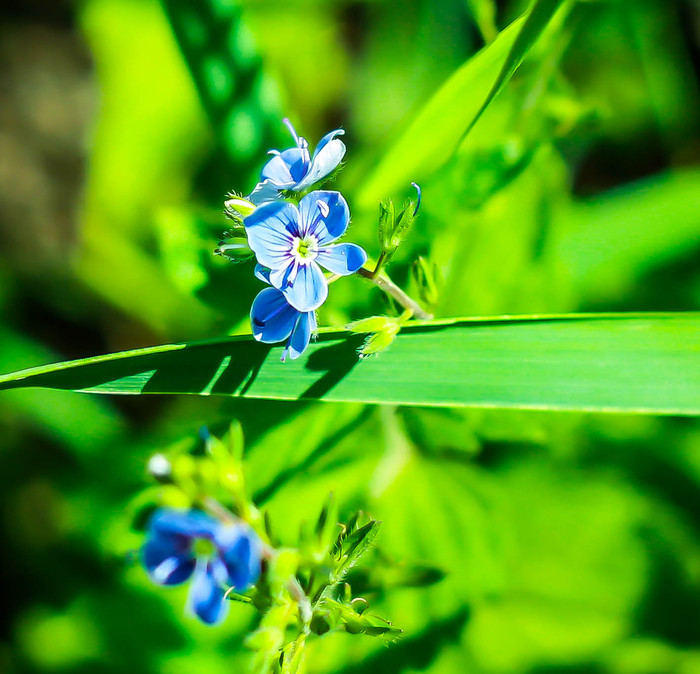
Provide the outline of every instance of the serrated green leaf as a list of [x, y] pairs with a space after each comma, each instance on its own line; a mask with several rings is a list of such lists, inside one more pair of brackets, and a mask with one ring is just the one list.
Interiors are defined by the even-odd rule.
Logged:
[[290, 400], [303, 399], [442, 406], [608, 411], [700, 415], [700, 313], [657, 314], [585, 314], [477, 319], [453, 319], [407, 324], [388, 350], [375, 359], [358, 359], [356, 351], [363, 338], [340, 331], [325, 331], [299, 360], [283, 363], [279, 360], [283, 345], [269, 347], [244, 336], [166, 345], [28, 369], [0, 377], [0, 389], [39, 387], [117, 394], [174, 393], [214, 394]]
[[344, 539], [342, 545], [342, 562], [336, 570], [336, 578], [341, 579], [360, 559], [371, 546], [375, 540], [378, 534], [381, 523], [373, 520], [353, 532]]

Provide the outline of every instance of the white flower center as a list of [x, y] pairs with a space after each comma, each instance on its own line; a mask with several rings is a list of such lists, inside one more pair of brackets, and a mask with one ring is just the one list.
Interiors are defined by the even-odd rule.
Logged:
[[294, 238], [291, 251], [294, 256], [296, 262], [302, 265], [308, 264], [317, 257], [319, 250], [318, 241], [316, 237], [312, 235], [308, 235], [303, 238], [296, 237]]

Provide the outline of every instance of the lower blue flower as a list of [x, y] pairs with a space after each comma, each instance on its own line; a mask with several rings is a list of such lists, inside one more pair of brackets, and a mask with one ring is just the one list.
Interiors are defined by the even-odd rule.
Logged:
[[226, 524], [198, 510], [184, 511], [164, 509], [156, 511], [150, 522], [148, 538], [141, 551], [142, 561], [153, 581], [162, 585], [178, 585], [192, 578], [188, 601], [189, 609], [206, 624], [218, 624], [226, 616], [227, 602], [223, 599], [227, 585], [241, 592], [256, 582], [260, 574], [261, 560], [261, 543], [255, 534], [244, 524]]
[[317, 324], [314, 311], [302, 312], [295, 309], [289, 304], [280, 290], [271, 287], [261, 291], [256, 297], [251, 308], [251, 322], [254, 338], [264, 343], [276, 343], [286, 339], [287, 343], [282, 355], [283, 362], [288, 356], [292, 359], [298, 358], [308, 346], [312, 333], [316, 330]]
[[[253, 335], [256, 340], [265, 343], [275, 343], [287, 340], [286, 346], [282, 354], [281, 360], [285, 361], [288, 356], [293, 360], [299, 357], [308, 346], [312, 335], [317, 327], [315, 311], [301, 312], [291, 306], [281, 291], [271, 287], [260, 292], [254, 300], [250, 312]], [[270, 285], [270, 270], [259, 264], [255, 268], [255, 276], [260, 280]]]

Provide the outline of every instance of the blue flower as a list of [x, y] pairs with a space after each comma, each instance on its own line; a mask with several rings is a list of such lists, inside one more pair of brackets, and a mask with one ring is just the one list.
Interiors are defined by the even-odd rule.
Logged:
[[237, 590], [244, 590], [254, 583], [260, 574], [261, 558], [261, 542], [245, 524], [225, 524], [200, 511], [181, 511], [169, 509], [160, 509], [154, 514], [150, 522], [149, 537], [141, 551], [142, 561], [153, 581], [162, 585], [178, 585], [192, 578], [188, 601], [190, 610], [206, 624], [219, 623], [225, 616], [227, 603], [224, 599], [225, 586], [231, 586]]
[[[281, 358], [284, 362], [288, 356], [293, 360], [299, 357], [308, 346], [312, 333], [317, 329], [317, 323], [314, 311], [304, 312], [297, 311], [289, 304], [280, 290], [273, 288], [262, 289], [253, 302], [250, 313], [252, 330], [255, 339], [264, 343], [276, 343], [286, 339], [287, 343]], [[258, 265], [255, 272], [256, 276], [269, 284], [270, 272]]]
[[367, 260], [365, 251], [359, 245], [348, 243], [330, 245], [346, 232], [350, 217], [348, 205], [340, 193], [329, 191], [314, 191], [301, 199], [298, 207], [288, 202], [272, 202], [262, 205], [244, 220], [249, 245], [261, 265], [270, 269], [269, 281], [271, 285], [281, 291], [289, 304], [300, 313], [314, 311], [327, 299], [328, 285], [321, 266], [337, 275], [349, 275], [358, 270]]
[[283, 121], [288, 128], [297, 146], [280, 152], [275, 149], [269, 152], [275, 156], [262, 168], [261, 181], [247, 198], [255, 204], [259, 205], [278, 198], [280, 190], [304, 191], [328, 176], [338, 167], [345, 153], [345, 145], [336, 137], [345, 133], [343, 129], [337, 129], [324, 136], [318, 144], [312, 157], [310, 156], [308, 143], [305, 138], [298, 136], [292, 125], [286, 117]]

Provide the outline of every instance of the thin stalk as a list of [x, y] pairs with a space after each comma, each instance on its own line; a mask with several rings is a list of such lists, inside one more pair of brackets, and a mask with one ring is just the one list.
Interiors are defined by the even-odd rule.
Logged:
[[372, 274], [372, 280], [376, 279], [381, 271], [385, 261], [386, 257], [386, 251], [381, 251], [380, 255], [375, 268]]
[[422, 309], [419, 304], [392, 281], [386, 273], [375, 276], [375, 273], [364, 268], [360, 268], [356, 273], [361, 276], [371, 281], [387, 294], [395, 300], [415, 317], [422, 320], [429, 320], [433, 318], [432, 314], [428, 313]]

